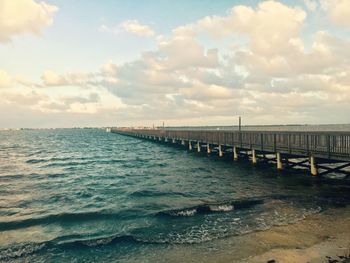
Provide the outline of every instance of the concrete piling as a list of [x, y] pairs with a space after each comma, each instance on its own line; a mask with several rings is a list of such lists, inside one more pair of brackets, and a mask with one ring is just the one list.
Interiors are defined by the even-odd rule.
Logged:
[[281, 155], [278, 151], [276, 154], [277, 169], [279, 170], [283, 169], [282, 158], [281, 160]]
[[210, 148], [210, 144], [208, 142], [207, 147], [207, 154], [210, 154], [211, 152]]
[[236, 148], [234, 145], [233, 150], [233, 160], [235, 161], [239, 160], [238, 159], [237, 146]]
[[222, 147], [220, 144], [218, 148], [219, 152], [219, 157], [222, 157], [223, 155]]
[[252, 163], [254, 164], [258, 163], [257, 162], [256, 152], [255, 149], [252, 149]]
[[310, 156], [310, 171], [312, 176], [317, 176], [318, 172], [318, 170], [316, 164], [316, 160], [314, 156]]

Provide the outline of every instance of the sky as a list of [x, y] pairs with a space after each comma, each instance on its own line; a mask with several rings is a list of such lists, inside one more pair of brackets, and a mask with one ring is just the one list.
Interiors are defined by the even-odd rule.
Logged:
[[256, 125], [279, 124], [333, 124], [350, 123], [350, 0], [284, 0], [279, 1], [233, 0], [148, 0], [138, 1], [116, 0], [0, 0], [0, 128], [32, 128], [102, 126], [161, 126], [164, 120], [166, 126], [203, 125], [236, 125], [238, 116], [242, 116], [243, 124]]

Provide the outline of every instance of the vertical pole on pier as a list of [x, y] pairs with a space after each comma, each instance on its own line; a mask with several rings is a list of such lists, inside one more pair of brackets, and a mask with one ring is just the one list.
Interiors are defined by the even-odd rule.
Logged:
[[326, 139], [327, 145], [328, 160], [329, 158], [330, 160], [330, 135], [327, 135]]
[[255, 149], [252, 149], [252, 163], [255, 164], [257, 163], [256, 153]]
[[314, 156], [310, 156], [310, 171], [312, 176], [317, 176], [318, 172], [316, 164], [316, 161]]
[[175, 138], [173, 138], [172, 141], [173, 144], [175, 144]]
[[185, 145], [185, 142], [182, 138], [181, 143], [181, 145]]
[[239, 132], [241, 132], [241, 116], [239, 116]]
[[238, 126], [239, 130], [239, 137], [240, 145], [242, 148], [243, 144], [242, 140], [241, 125], [241, 116], [239, 116], [239, 128]]
[[192, 148], [192, 144], [190, 140], [189, 141], [189, 149], [191, 152]]
[[233, 148], [233, 160], [235, 161], [239, 160], [238, 159], [237, 147], [235, 145]]
[[156, 140], [156, 136], [154, 136], [154, 140]]
[[201, 150], [201, 149], [199, 141], [197, 141], [197, 152], [200, 152]]
[[211, 152], [210, 148], [210, 144], [208, 142], [207, 145], [207, 154], [210, 154]]
[[165, 142], [168, 142], [168, 138], [166, 136], [165, 138]]
[[282, 160], [281, 159], [281, 155], [278, 151], [276, 154], [277, 169], [279, 170], [283, 169]]
[[219, 145], [219, 157], [222, 157], [223, 155], [222, 147], [223, 146]]

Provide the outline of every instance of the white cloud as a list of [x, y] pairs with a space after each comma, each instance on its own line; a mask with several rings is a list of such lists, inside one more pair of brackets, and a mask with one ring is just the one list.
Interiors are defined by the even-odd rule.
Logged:
[[103, 24], [99, 26], [98, 31], [103, 32], [109, 32], [110, 30], [110, 29], [107, 25]]
[[[119, 125], [148, 124], [164, 119], [170, 124], [225, 124], [232, 122], [232, 116], [240, 114], [251, 123], [278, 123], [337, 122], [345, 122], [349, 119], [344, 113], [350, 106], [350, 41], [346, 38], [322, 31], [314, 31], [306, 49], [301, 32], [307, 15], [304, 10], [274, 1], [264, 1], [253, 7], [240, 5], [233, 7], [228, 15], [206, 17], [192, 23], [175, 28], [170, 36], [157, 37], [157, 46], [154, 50], [142, 53], [138, 59], [127, 63], [117, 64], [110, 61], [92, 72], [75, 72], [57, 73], [53, 71], [43, 72], [41, 86], [54, 87], [49, 89], [38, 89], [38, 93], [48, 94], [54, 90], [55, 95], [43, 97], [30, 108], [42, 112], [81, 114], [86, 113], [103, 119], [102, 114], [112, 115], [120, 121]], [[210, 46], [204, 40], [210, 36]], [[305, 1], [312, 5], [315, 1]], [[244, 41], [238, 42], [243, 37]], [[57, 90], [54, 86], [60, 86]], [[283, 114], [283, 120], [279, 117]]]
[[25, 106], [31, 107], [36, 105], [40, 102], [48, 99], [48, 97], [42, 94], [37, 93], [36, 91], [30, 90], [22, 90], [22, 92], [15, 91], [11, 91], [5, 92], [2, 95], [2, 101], [4, 101], [10, 103], [15, 103], [20, 105]]
[[[252, 7], [242, 5], [234, 6], [231, 10], [230, 14], [226, 16], [209, 16], [199, 20], [197, 22], [174, 29], [175, 35], [186, 36], [191, 36], [202, 33], [209, 34], [212, 38], [217, 39], [229, 36], [240, 34], [248, 36], [250, 41], [250, 47], [252, 51], [268, 55], [279, 52], [289, 50], [297, 42], [292, 39], [298, 39], [299, 33], [306, 17], [306, 12], [298, 7], [291, 7], [275, 1], [265, 1], [258, 4], [254, 10]], [[300, 48], [298, 45], [294, 48]]]
[[50, 70], [48, 70], [43, 73], [42, 77], [41, 77], [44, 83], [44, 85], [49, 86], [59, 86], [68, 84], [68, 81], [62, 76], [61, 76], [54, 72]]
[[342, 26], [348, 28], [350, 28], [350, 4], [349, 0], [321, 0], [321, 5], [324, 9], [328, 11], [330, 19], [335, 25]]
[[13, 83], [12, 77], [6, 72], [2, 70], [0, 70], [0, 88], [6, 88], [10, 87]]
[[150, 37], [155, 35], [155, 33], [153, 29], [149, 26], [140, 24], [139, 21], [135, 20], [127, 20], [122, 23], [121, 26], [125, 31], [135, 34], [142, 37]]
[[233, 8], [230, 18], [223, 26], [227, 28], [227, 32], [231, 29], [231, 33], [239, 33], [249, 35], [251, 51], [264, 55], [268, 55], [277, 54], [283, 52], [290, 52], [291, 49], [295, 48], [292, 39], [298, 39], [300, 30], [306, 17], [306, 13], [302, 9], [291, 7], [275, 1], [266, 1], [260, 3], [255, 10], [246, 6], [237, 6]]
[[101, 70], [102, 74], [109, 75], [115, 75], [117, 72], [118, 68], [116, 64], [115, 64], [111, 61], [107, 62], [107, 63], [103, 65]]
[[168, 41], [164, 41], [159, 44], [158, 55], [160, 60], [162, 58], [165, 67], [169, 69], [176, 69], [192, 67], [216, 67], [218, 64], [218, 49], [210, 49], [206, 51], [202, 45], [193, 37], [174, 37]]
[[318, 2], [315, 0], [304, 0], [304, 3], [308, 10], [313, 11], [315, 11], [316, 10], [318, 6]]
[[0, 42], [6, 42], [10, 41], [14, 36], [19, 35], [25, 33], [40, 34], [41, 30], [45, 27], [51, 25], [53, 21], [53, 15], [58, 9], [56, 6], [48, 4], [44, 2], [39, 2], [32, 0], [0, 0]]
[[94, 74], [90, 73], [76, 72], [69, 72], [65, 74], [61, 75], [60, 75], [55, 72], [50, 70], [46, 70], [41, 77], [44, 86], [50, 87], [51, 86], [57, 86], [74, 85], [79, 86], [83, 85], [87, 85], [94, 82]]

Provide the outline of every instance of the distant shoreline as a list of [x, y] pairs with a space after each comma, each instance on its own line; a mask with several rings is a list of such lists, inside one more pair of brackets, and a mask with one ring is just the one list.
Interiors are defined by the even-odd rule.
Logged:
[[[273, 130], [271, 128], [279, 130], [285, 130], [285, 131], [298, 129], [303, 130], [312, 130], [333, 131], [337, 130], [344, 131], [350, 131], [350, 123], [346, 123], [342, 124], [272, 124], [250, 125], [242, 125], [242, 130], [255, 130], [259, 128], [269, 128], [266, 130]], [[239, 125], [184, 125], [182, 126], [165, 126], [164, 129], [195, 129], [222, 130], [237, 130]], [[116, 126], [112, 126], [92, 127], [84, 126], [82, 127], [51, 127], [33, 128], [35, 127], [7, 128], [9, 127], [0, 128], [0, 131], [7, 131], [30, 130], [44, 130], [67, 129], [104, 129]], [[136, 126], [133, 128], [153, 128], [148, 126]], [[154, 128], [162, 129], [162, 126], [157, 126]], [[132, 127], [130, 126], [123, 126], [126, 127]], [[332, 129], [325, 129], [330, 128]]]

